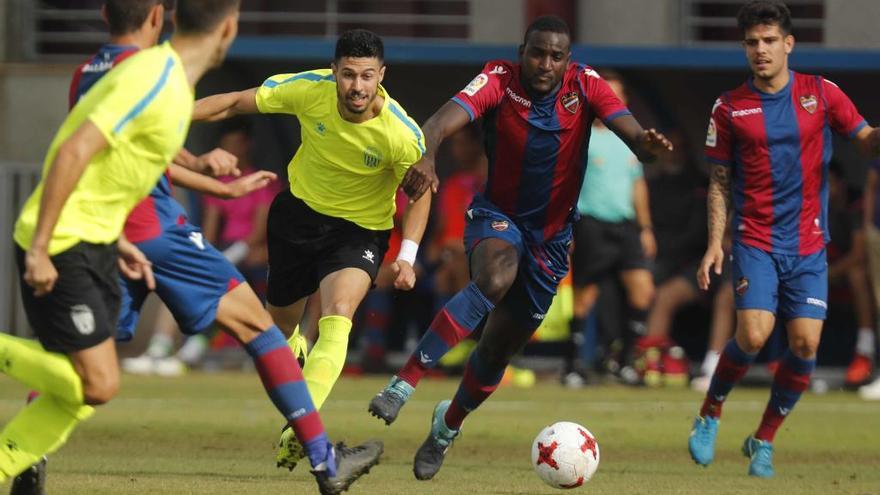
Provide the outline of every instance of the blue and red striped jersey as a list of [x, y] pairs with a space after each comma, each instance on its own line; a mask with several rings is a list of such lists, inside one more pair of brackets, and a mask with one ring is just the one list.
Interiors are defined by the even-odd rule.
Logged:
[[[158, 237], [164, 229], [172, 225], [181, 224], [187, 221], [186, 210], [172, 197], [172, 188], [169, 176], [166, 171], [148, 197], [133, 208], [126, 221], [123, 232], [130, 242], [141, 242]], [[138, 51], [138, 47], [126, 45], [104, 44], [92, 58], [77, 67], [74, 73], [69, 92], [69, 107], [73, 108], [82, 96], [86, 94], [91, 87], [114, 67]]]
[[756, 88], [751, 79], [739, 87], [722, 95], [714, 104], [705, 146], [705, 155], [710, 162], [732, 167], [733, 217], [734, 239], [767, 252], [791, 255], [808, 255], [822, 250], [830, 239], [828, 225], [828, 167], [832, 154], [832, 130], [851, 139], [867, 124], [852, 102], [838, 86], [820, 76], [801, 74], [792, 71], [789, 82], [785, 88], [774, 94], [764, 93]]
[[489, 173], [484, 192], [475, 198], [475, 202], [489, 201], [512, 219], [537, 243], [550, 239], [571, 221], [576, 213], [574, 209], [585, 173], [590, 130], [593, 119], [597, 117], [606, 122], [630, 113], [602, 78], [589, 66], [570, 63], [558, 90], [540, 99], [532, 99], [520, 83], [520, 64], [495, 60], [486, 64], [482, 72], [452, 99], [466, 110], [472, 120], [482, 117], [485, 134], [485, 146], [489, 164]]

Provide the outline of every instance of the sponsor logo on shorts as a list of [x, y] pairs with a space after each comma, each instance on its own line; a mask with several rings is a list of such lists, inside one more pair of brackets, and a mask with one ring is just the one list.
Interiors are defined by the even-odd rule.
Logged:
[[303, 416], [307, 414], [306, 410], [304, 408], [300, 408], [296, 410], [291, 414], [291, 419], [295, 419]]
[[746, 277], [742, 277], [738, 279], [735, 287], [735, 291], [737, 295], [742, 296], [748, 290], [749, 286], [749, 281]]
[[801, 96], [799, 99], [802, 106], [809, 114], [814, 114], [817, 108], [818, 104], [817, 99], [815, 95], [811, 95], [807, 96]]
[[791, 409], [789, 408], [784, 407], [780, 407], [779, 406], [778, 411], [781, 416], [787, 416], [789, 413]]
[[364, 150], [363, 159], [364, 163], [367, 167], [372, 168], [376, 168], [380, 163], [382, 159], [381, 153], [376, 148], [372, 147], [368, 147]]
[[491, 228], [496, 231], [500, 231], [499, 232], [507, 230], [509, 227], [509, 222], [504, 220], [496, 220], [491, 222]]
[[576, 92], [569, 92], [563, 96], [561, 100], [564, 107], [571, 113], [576, 113], [578, 109], [579, 105], [579, 98]]
[[824, 309], [827, 309], [827, 303], [821, 299], [809, 297], [806, 299], [806, 303], [815, 306], [820, 307]]
[[90, 335], [94, 332], [96, 327], [94, 315], [90, 307], [85, 304], [78, 304], [71, 307], [70, 314], [72, 320], [78, 332], [83, 335]]
[[461, 91], [465, 94], [472, 97], [482, 88], [485, 86], [488, 81], [488, 75], [480, 73]]
[[374, 260], [375, 256], [373, 252], [371, 250], [367, 249], [368, 250], [365, 250], [363, 255], [362, 258], [374, 264], [375, 262]]
[[546, 315], [547, 314], [535, 313], [533, 315], [532, 313], [532, 318], [536, 320], [542, 321], [545, 319]]
[[322, 122], [318, 122], [316, 125], [316, 132], [321, 136], [325, 135], [326, 129], [326, 125]]
[[205, 249], [203, 234], [199, 232], [191, 232], [189, 235], [189, 239], [201, 250]]

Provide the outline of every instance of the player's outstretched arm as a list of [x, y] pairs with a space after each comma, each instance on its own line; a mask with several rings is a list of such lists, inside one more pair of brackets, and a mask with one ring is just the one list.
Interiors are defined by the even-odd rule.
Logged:
[[239, 176], [242, 172], [237, 168], [238, 158], [234, 155], [221, 148], [216, 148], [209, 152], [198, 156], [193, 154], [183, 147], [178, 154], [173, 160], [174, 165], [175, 164], [197, 172], [214, 176], [223, 176], [228, 175]]
[[172, 164], [169, 170], [171, 179], [174, 184], [186, 188], [223, 199], [237, 198], [264, 187], [277, 179], [277, 175], [267, 171], [259, 171], [245, 176], [228, 183], [194, 172], [184, 167]]
[[880, 158], [880, 128], [872, 127], [869, 125], [861, 129], [856, 135], [854, 139], [857, 145], [863, 154], [871, 158]]
[[251, 114], [259, 112], [256, 102], [256, 96], [258, 88], [252, 88], [247, 90], [241, 91], [218, 94], [202, 98], [196, 101], [192, 119], [194, 121], [214, 121], [226, 119], [236, 115], [245, 114]]
[[426, 121], [422, 128], [425, 139], [425, 152], [422, 158], [409, 169], [401, 182], [401, 186], [410, 199], [411, 203], [416, 201], [429, 189], [434, 193], [438, 192], [439, 180], [435, 171], [435, 159], [437, 150], [444, 139], [465, 126], [470, 122], [470, 116], [461, 106], [449, 100]]
[[659, 153], [673, 150], [673, 145], [663, 134], [652, 128], [647, 130], [643, 129], [636, 119], [630, 115], [623, 115], [612, 120], [606, 124], [612, 131], [626, 143], [641, 162], [646, 163], [654, 161]]
[[403, 218], [401, 250], [396, 260], [391, 267], [396, 276], [394, 284], [395, 289], [410, 290], [414, 287], [416, 279], [415, 273], [413, 268], [419, 244], [422, 239], [429, 218], [432, 193], [428, 192], [413, 203], [409, 204]]
[[713, 163], [707, 200], [708, 214], [708, 246], [699, 268], [697, 275], [698, 284], [701, 289], [708, 290], [710, 283], [710, 271], [714, 271], [717, 276], [721, 274], [724, 256], [722, 244], [727, 223], [728, 214], [731, 208], [730, 167]]
[[107, 140], [97, 126], [87, 119], [59, 148], [45, 177], [36, 226], [32, 242], [25, 255], [26, 270], [23, 278], [27, 284], [35, 289], [35, 296], [45, 295], [51, 292], [57, 279], [58, 274], [49, 257], [48, 251], [51, 238], [64, 205], [75, 188], [93, 157], [108, 146]]

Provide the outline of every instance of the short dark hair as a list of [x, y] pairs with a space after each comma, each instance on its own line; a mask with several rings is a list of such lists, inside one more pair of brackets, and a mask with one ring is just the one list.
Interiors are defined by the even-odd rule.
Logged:
[[738, 27], [742, 33], [755, 26], [762, 25], [777, 25], [786, 36], [792, 33], [792, 24], [791, 13], [789, 9], [784, 3], [773, 0], [752, 0], [743, 6], [740, 10], [737, 16], [737, 23]]
[[219, 128], [219, 134], [221, 137], [229, 134], [238, 133], [242, 133], [248, 138], [252, 138], [252, 121], [244, 116], [237, 116], [222, 121]]
[[530, 35], [534, 32], [552, 32], [566, 35], [570, 40], [571, 36], [569, 27], [563, 19], [557, 16], [548, 15], [538, 17], [531, 22], [527, 28], [523, 40], [524, 45], [528, 42]]
[[239, 7], [240, 0], [176, 0], [175, 13], [175, 30], [183, 34], [203, 34], [211, 32], [221, 23], [226, 16]]
[[163, 3], [162, 0], [106, 0], [104, 5], [110, 34], [114, 36], [121, 36], [138, 30], [145, 22], [152, 8]]
[[363, 58], [377, 58], [380, 62], [384, 60], [384, 44], [381, 38], [373, 32], [362, 29], [355, 29], [344, 32], [338, 39], [335, 48], [334, 60], [337, 61], [344, 57]]

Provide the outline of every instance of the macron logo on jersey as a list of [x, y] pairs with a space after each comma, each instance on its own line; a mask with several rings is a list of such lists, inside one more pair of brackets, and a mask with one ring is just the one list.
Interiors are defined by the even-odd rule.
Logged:
[[531, 101], [517, 94], [512, 90], [508, 86], [505, 90], [510, 99], [517, 103], [526, 107], [526, 108], [530, 108], [532, 105]]
[[731, 115], [734, 118], [752, 115], [759, 114], [763, 113], [762, 107], [753, 108], [735, 111], [732, 112]]

